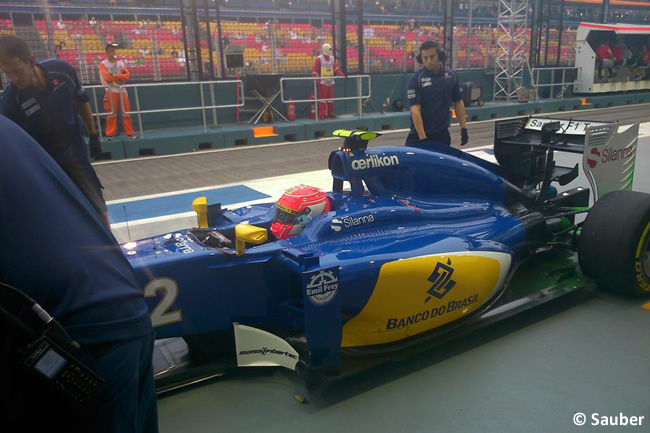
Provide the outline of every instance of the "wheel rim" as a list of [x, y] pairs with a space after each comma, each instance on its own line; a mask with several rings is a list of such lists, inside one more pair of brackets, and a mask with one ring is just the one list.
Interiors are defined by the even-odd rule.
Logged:
[[650, 236], [646, 236], [644, 240], [643, 239], [643, 244], [640, 257], [641, 264], [641, 268], [643, 271], [646, 281], [650, 279]]

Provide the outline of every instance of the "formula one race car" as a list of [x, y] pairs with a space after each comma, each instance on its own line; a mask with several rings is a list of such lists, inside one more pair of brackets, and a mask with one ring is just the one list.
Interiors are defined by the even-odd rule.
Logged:
[[[366, 147], [376, 133], [360, 131], [336, 131], [346, 139], [342, 148], [330, 155], [328, 163], [334, 181], [331, 193], [304, 186], [289, 189], [277, 203], [259, 204], [230, 210], [195, 199], [199, 227], [123, 244], [122, 249], [136, 270], [149, 304], [158, 339], [155, 358], [159, 390], [164, 390], [200, 375], [222, 374], [217, 366], [282, 366], [294, 370], [309, 384], [346, 373], [346, 360], [372, 354], [373, 358], [417, 345], [427, 345], [499, 320], [580, 288], [592, 282], [612, 290], [632, 294], [650, 294], [649, 232], [650, 228], [650, 195], [631, 191], [639, 124], [619, 133], [619, 124], [523, 117], [496, 122], [494, 148], [497, 165], [438, 143], [425, 143], [426, 147]], [[555, 163], [556, 152], [582, 154], [582, 167], [593, 189], [579, 187], [557, 192], [579, 176], [579, 164], [566, 168]], [[587, 214], [582, 223], [578, 214]]]

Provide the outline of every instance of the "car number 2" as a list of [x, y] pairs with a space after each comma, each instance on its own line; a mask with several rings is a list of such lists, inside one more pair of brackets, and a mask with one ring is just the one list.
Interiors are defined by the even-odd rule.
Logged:
[[178, 295], [179, 288], [177, 282], [170, 278], [165, 277], [152, 280], [144, 287], [144, 294], [145, 298], [150, 298], [157, 297], [159, 291], [163, 291], [161, 300], [151, 312], [151, 319], [153, 327], [162, 326], [181, 321], [182, 315], [180, 310], [172, 311], [168, 311], [171, 306], [175, 301]]

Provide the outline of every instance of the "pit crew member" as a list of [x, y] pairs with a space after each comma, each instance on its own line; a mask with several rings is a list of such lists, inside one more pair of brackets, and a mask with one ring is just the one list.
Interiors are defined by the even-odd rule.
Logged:
[[452, 70], [443, 66], [446, 55], [436, 41], [428, 40], [421, 44], [416, 60], [423, 65], [422, 69], [411, 76], [407, 84], [407, 96], [411, 111], [411, 127], [405, 145], [412, 145], [426, 140], [451, 145], [451, 139], [449, 129], [451, 117], [449, 108], [453, 105], [461, 130], [461, 146], [468, 143], [468, 135], [465, 117], [465, 108], [456, 73]]
[[61, 60], [53, 59], [37, 62], [25, 41], [13, 35], [2, 35], [0, 39], [0, 68], [8, 77], [11, 83], [6, 86], [2, 100], [2, 113], [23, 128], [42, 146], [61, 167], [83, 193], [103, 219], [105, 224], [109, 225], [107, 209], [102, 190], [102, 186], [88, 158], [79, 120], [80, 117], [89, 136], [90, 155], [94, 157], [101, 153], [102, 149], [95, 126], [88, 96], [71, 65]]
[[[3, 242], [3, 252], [0, 256], [0, 281], [19, 289], [49, 312], [81, 347], [82, 362], [102, 378], [105, 382], [91, 408], [81, 409], [64, 398], [34, 373], [29, 376], [7, 352], [0, 352], [1, 408], [0, 431], [60, 431], [70, 433], [154, 433], [158, 431], [157, 408], [152, 367], [152, 357], [154, 338], [151, 321], [142, 290], [131, 267], [112, 234], [76, 186], [47, 153], [26, 133], [5, 117], [0, 116], [0, 235]], [[12, 335], [2, 321], [3, 335], [1, 342]]]

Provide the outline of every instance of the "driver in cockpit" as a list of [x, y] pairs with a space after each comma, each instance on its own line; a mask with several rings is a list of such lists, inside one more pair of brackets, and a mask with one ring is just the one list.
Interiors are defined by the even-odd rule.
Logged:
[[300, 234], [307, 224], [315, 217], [330, 211], [331, 206], [326, 194], [316, 187], [307, 186], [301, 184], [287, 190], [278, 201], [276, 207], [276, 212], [271, 227], [271, 231], [278, 240], [283, 239]]

